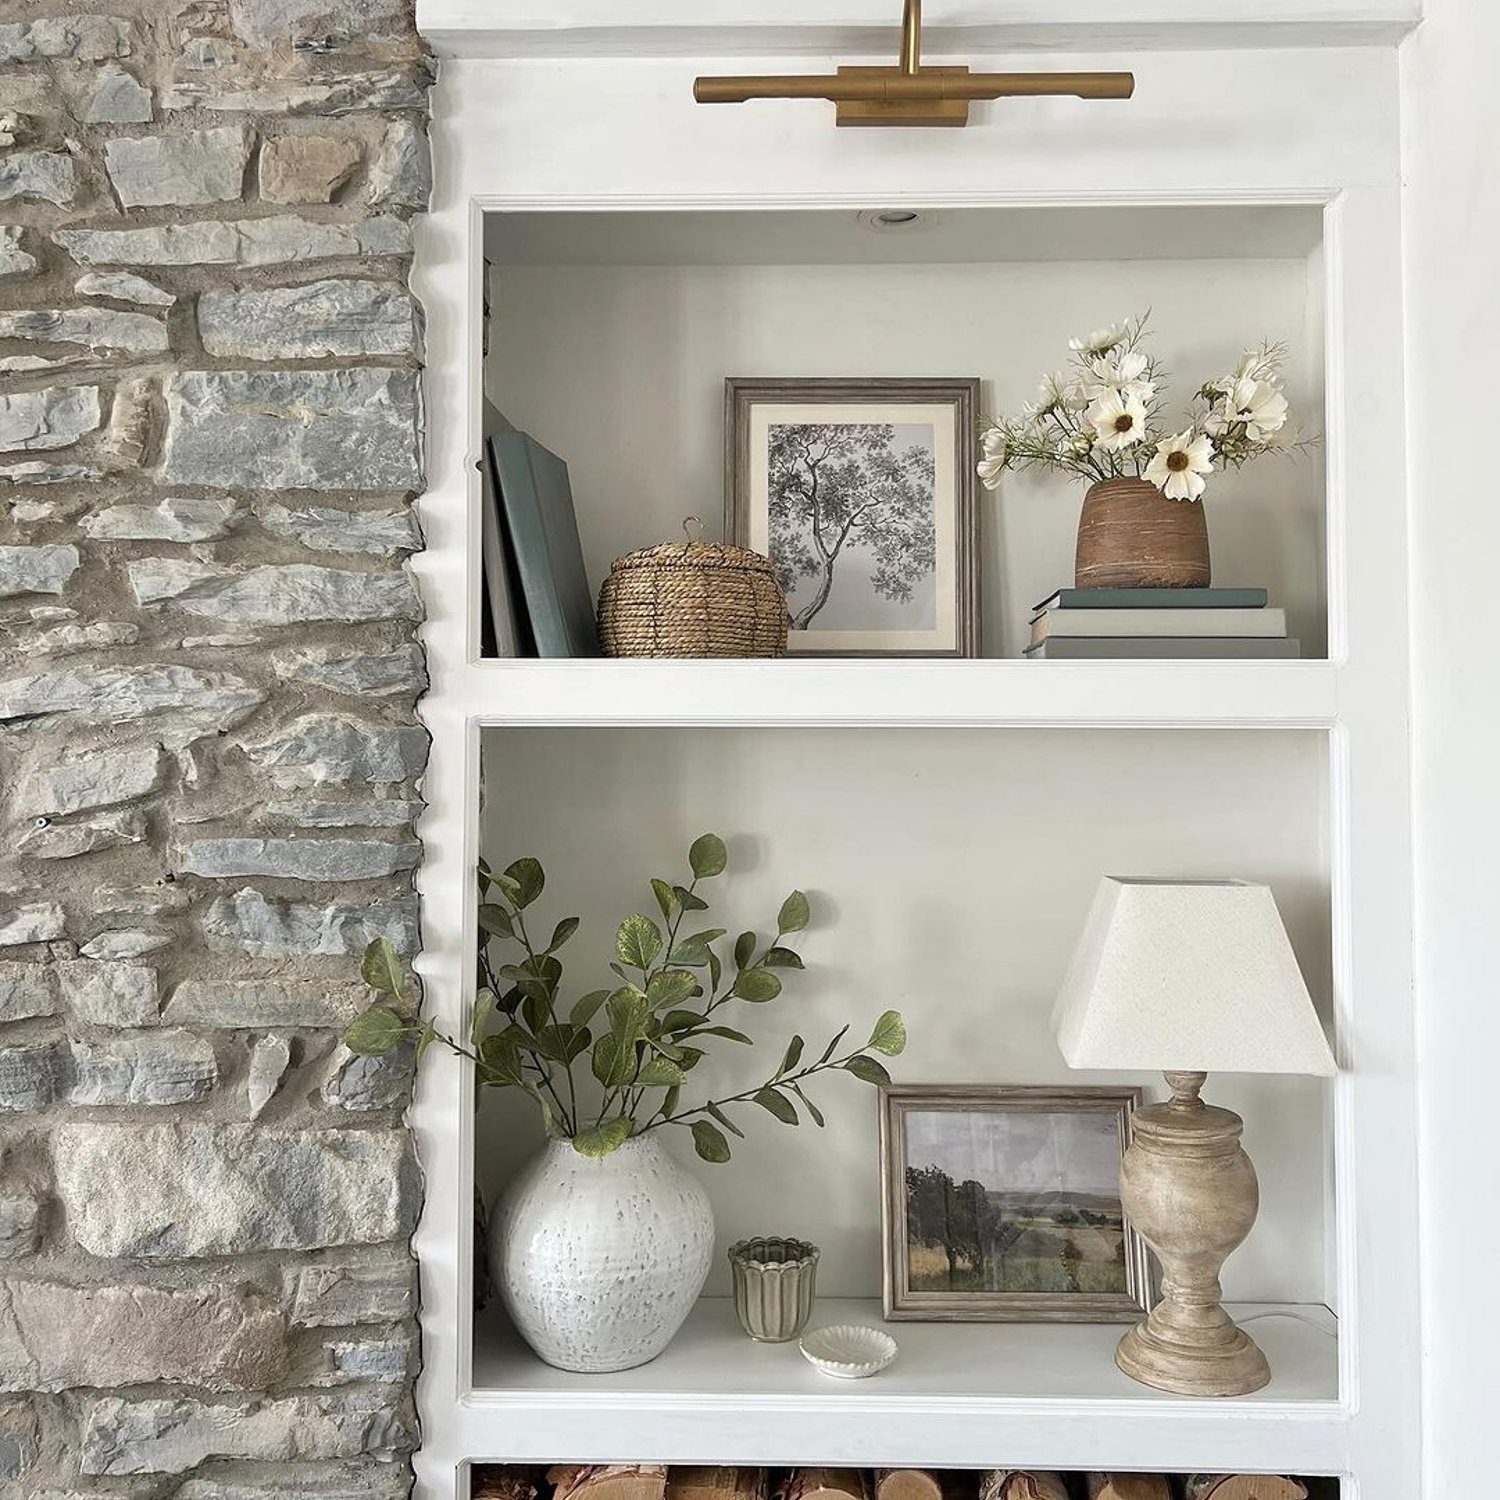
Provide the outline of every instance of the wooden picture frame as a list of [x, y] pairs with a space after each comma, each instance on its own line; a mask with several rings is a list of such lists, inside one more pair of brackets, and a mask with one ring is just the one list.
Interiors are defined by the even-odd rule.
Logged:
[[[994, 1225], [971, 1230], [982, 1263], [985, 1247], [1003, 1232], [1047, 1246], [1060, 1240], [1058, 1276], [1075, 1281], [1074, 1289], [1041, 1290], [924, 1288], [913, 1285], [908, 1185], [913, 1117], [980, 1115], [1081, 1117], [1110, 1123], [1118, 1146], [1111, 1156], [1116, 1162], [1130, 1144], [1133, 1112], [1144, 1102], [1143, 1090], [1131, 1087], [1061, 1086], [892, 1085], [881, 1089], [880, 1110], [884, 1313], [887, 1319], [920, 1321], [1135, 1322], [1154, 1301], [1154, 1272], [1149, 1250], [1119, 1208], [1117, 1179], [1111, 1194], [1022, 1189], [1014, 1196], [1036, 1199], [1051, 1221], [1038, 1223], [1029, 1213], [1024, 1227], [1005, 1224], [1005, 1209], [994, 1202], [1009, 1191], [1003, 1183], [976, 1179], [998, 1211]], [[1091, 1266], [1077, 1242], [1093, 1239], [1105, 1245], [1118, 1234], [1121, 1283], [1119, 1290], [1085, 1290], [1082, 1285]], [[1101, 1187], [1098, 1129], [1087, 1131], [1088, 1162], [1079, 1168], [1091, 1187]], [[1034, 1277], [1039, 1264], [1051, 1274], [1050, 1257], [1019, 1256], [1010, 1273]], [[1106, 1255], [1093, 1263], [1102, 1276], [1114, 1275], [1114, 1256]], [[925, 1170], [936, 1171], [956, 1197], [960, 1189], [934, 1160]], [[953, 1241], [946, 1248], [949, 1277], [957, 1273]], [[1112, 1196], [1115, 1203], [1088, 1208], [1084, 1200]], [[985, 1267], [970, 1264], [965, 1275], [985, 1276]], [[931, 1139], [935, 1125], [926, 1121], [922, 1133]], [[1057, 1212], [1057, 1199], [1069, 1199]]]
[[[980, 579], [975, 466], [979, 379], [730, 378], [725, 383], [725, 539], [770, 556], [788, 600], [792, 624], [787, 653], [823, 657], [976, 657], [980, 652]], [[841, 490], [833, 520], [855, 515], [836, 541], [807, 519], [788, 517], [783, 499], [789, 489], [774, 478], [796, 468], [776, 434], [846, 429], [843, 473], [865, 471], [882, 499], [863, 502]], [[816, 488], [816, 470], [795, 492], [805, 495]], [[846, 563], [837, 594], [832, 588], [840, 558]]]

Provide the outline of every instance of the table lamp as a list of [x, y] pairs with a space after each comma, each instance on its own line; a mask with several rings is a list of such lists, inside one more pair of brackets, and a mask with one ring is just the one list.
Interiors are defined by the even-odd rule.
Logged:
[[1132, 1141], [1121, 1163], [1123, 1212], [1159, 1258], [1163, 1273], [1161, 1298], [1144, 1321], [1128, 1331], [1117, 1348], [1116, 1363], [1128, 1376], [1155, 1388], [1186, 1395], [1233, 1396], [1257, 1390], [1271, 1378], [1265, 1356], [1220, 1306], [1219, 1269], [1254, 1226], [1259, 1184], [1240, 1142], [1243, 1120], [1231, 1110], [1207, 1105], [1198, 1097], [1208, 1072], [1334, 1074], [1335, 1064], [1268, 886], [1236, 880], [1105, 879], [1100, 884], [1052, 1014], [1055, 1033], [1065, 1061], [1074, 1068], [1163, 1070], [1173, 1098], [1134, 1112]]

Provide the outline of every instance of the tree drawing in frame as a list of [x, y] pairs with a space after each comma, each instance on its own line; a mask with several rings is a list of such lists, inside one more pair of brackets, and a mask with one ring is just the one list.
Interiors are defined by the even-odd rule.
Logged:
[[[936, 566], [935, 469], [931, 426], [833, 422], [829, 423], [773, 423], [768, 430], [768, 521], [771, 557], [789, 605], [792, 629], [806, 631], [828, 606], [842, 562], [851, 584], [863, 584], [891, 606], [911, 606], [921, 589], [926, 619], [907, 618], [903, 623], [931, 628], [932, 583]], [[850, 566], [856, 555], [863, 567]]]

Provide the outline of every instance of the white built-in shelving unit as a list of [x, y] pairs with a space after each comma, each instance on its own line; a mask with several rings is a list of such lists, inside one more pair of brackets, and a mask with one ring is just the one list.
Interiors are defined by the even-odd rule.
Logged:
[[[444, 56], [433, 108], [438, 190], [419, 242], [417, 279], [428, 317], [429, 549], [421, 558], [431, 676], [422, 975], [435, 1017], [461, 1027], [472, 982], [472, 866], [486, 838], [559, 828], [558, 886], [580, 882], [587, 822], [621, 833], [601, 790], [538, 807], [552, 773], [644, 733], [673, 743], [688, 819], [737, 790], [721, 736], [737, 736], [742, 755], [803, 735], [813, 778], [889, 731], [980, 734], [1009, 779], [1021, 751], [1120, 777], [1118, 817], [1040, 781], [1011, 857], [1057, 875], [1033, 899], [1069, 901], [1121, 850], [1270, 877], [1334, 1039], [1339, 1079], [1240, 1097], [1266, 1190], [1258, 1243], [1225, 1285], [1272, 1361], [1273, 1384], [1246, 1401], [1184, 1401], [1130, 1383], [1110, 1360], [1117, 1327], [902, 1324], [898, 1366], [862, 1386], [829, 1386], [786, 1349], [752, 1347], [711, 1294], [658, 1362], [614, 1377], [569, 1376], [540, 1364], [472, 1297], [473, 1197], [521, 1147], [530, 1119], [475, 1109], [471, 1078], [436, 1050], [424, 1061], [415, 1115], [428, 1201], [417, 1239], [423, 1291], [420, 1500], [464, 1500], [468, 1463], [609, 1460], [1277, 1471], [1340, 1476], [1346, 1500], [1404, 1500], [1418, 1489], [1419, 1417], [1408, 804], [1405, 533], [1396, 38], [1415, 18], [1406, 0], [1279, 0], [1229, 28], [1211, 3], [1039, 3], [927, 8], [945, 50], [1026, 49], [1025, 65], [1133, 67], [1138, 93], [1127, 105], [1049, 99], [979, 107], [965, 132], [834, 131], [828, 106], [782, 103], [708, 110], [690, 102], [696, 72], [818, 69], [868, 46], [889, 7], [864, 0], [686, 7], [655, 0], [630, 17], [578, 0], [547, 9], [422, 0], [418, 17]], [[1312, 649], [1300, 662], [1025, 662], [1014, 655], [1027, 604], [1065, 578], [1074, 501], [1017, 487], [986, 503], [987, 654], [971, 661], [482, 661], [478, 657], [480, 396], [487, 392], [570, 461], [593, 581], [614, 552], [669, 537], [684, 510], [717, 514], [718, 398], [685, 354], [680, 389], [602, 336], [584, 362], [591, 298], [618, 311], [650, 271], [661, 298], [743, 274], [782, 296], [790, 266], [849, 298], [871, 277], [931, 275], [940, 303], [960, 271], [982, 287], [1024, 286], [1028, 314], [1005, 310], [984, 344], [956, 342], [951, 317], [834, 349], [852, 368], [717, 369], [723, 374], [980, 373], [994, 402], [1029, 394], [1052, 302], [1064, 337], [1087, 305], [1119, 313], [1154, 291], [1177, 367], [1230, 351], [1284, 304], [1299, 402], [1320, 414], [1321, 448], [1283, 480], [1247, 473], [1211, 516], [1221, 582], [1271, 583]], [[1036, 933], [1018, 990], [979, 995], [976, 1016], [1012, 1004], [996, 1053], [962, 1076], [1043, 1082], [1045, 977], [1060, 959], [1072, 912], [1032, 909], [996, 874], [993, 900]], [[841, 1157], [827, 1232], [851, 1249], [819, 1312], [874, 1319], [859, 1163]], [[770, 1179], [798, 1205], [825, 1191], [835, 1159], [789, 1167], [750, 1143], [732, 1192], [755, 1206]], [[928, 244], [858, 237], [860, 209], [917, 206], [938, 226]], [[613, 380], [638, 424], [669, 405], [676, 432], [649, 473], [620, 414], [599, 404]], [[906, 997], [918, 1078], [962, 1062], [917, 995]], [[699, 363], [753, 358], [765, 308], [737, 282], [739, 344], [706, 346]], [[505, 775], [480, 776], [493, 755], [533, 804], [505, 827]], [[489, 361], [482, 352], [486, 262], [496, 278]], [[915, 820], [943, 811], [931, 786], [911, 792]], [[564, 397], [587, 394], [594, 449]], [[982, 770], [968, 772], [963, 795], [994, 801]], [[879, 822], [862, 826], [871, 863], [882, 858]], [[981, 868], [963, 897], [981, 911], [988, 888]], [[625, 880], [639, 877], [632, 851], [610, 849]]]

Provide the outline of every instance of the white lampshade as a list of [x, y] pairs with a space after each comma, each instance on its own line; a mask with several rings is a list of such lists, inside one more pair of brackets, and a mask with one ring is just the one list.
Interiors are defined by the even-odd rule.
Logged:
[[1336, 1066], [1268, 886], [1242, 881], [1177, 881], [1107, 877], [1101, 882], [1054, 1008], [1053, 1027], [1065, 1060], [1071, 1067], [1168, 1071], [1333, 1074]]

